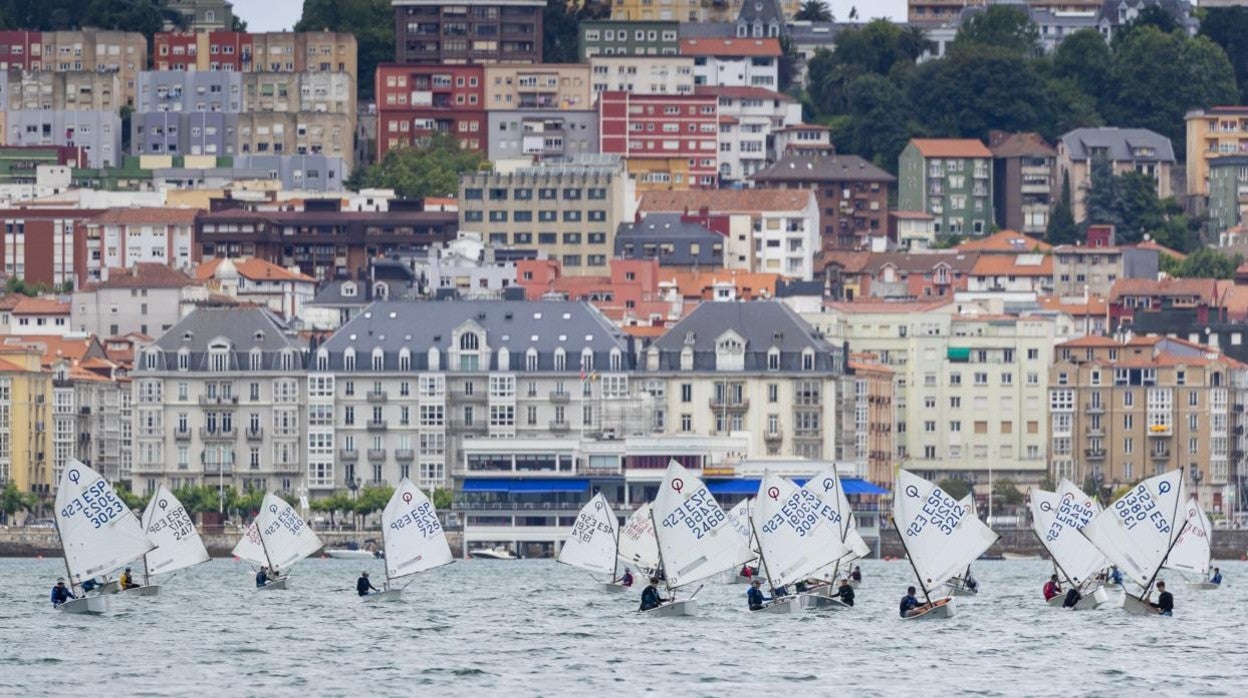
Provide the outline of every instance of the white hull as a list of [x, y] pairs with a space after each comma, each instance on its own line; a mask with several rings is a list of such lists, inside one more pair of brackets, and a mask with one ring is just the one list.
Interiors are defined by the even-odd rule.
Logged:
[[99, 596], [91, 596], [67, 601], [56, 608], [63, 613], [76, 614], [103, 614], [111, 611], [111, 598], [108, 594]]
[[751, 578], [744, 577], [739, 574], [733, 574], [727, 583], [737, 585], [747, 585], [751, 583]]
[[654, 616], [693, 616], [697, 615], [697, 604], [696, 599], [686, 599], [666, 603], [642, 613]]
[[946, 619], [955, 615], [954, 608], [954, 597], [947, 597], [933, 602], [932, 605], [921, 607], [902, 619], [910, 621], [917, 620], [940, 619]]
[[288, 579], [286, 578], [276, 580], [267, 582], [263, 587], [257, 587], [257, 591], [274, 590], [288, 590]]
[[756, 613], [786, 614], [800, 612], [802, 609], [802, 603], [800, 597], [786, 597], [766, 604]]
[[849, 584], [853, 589], [858, 589], [861, 583], [860, 581], [849, 578]]
[[1084, 594], [1080, 601], [1075, 605], [1074, 610], [1094, 610], [1103, 605], [1109, 602], [1109, 594], [1103, 586]]
[[1188, 586], [1195, 590], [1212, 590], [1220, 588], [1220, 584], [1215, 584], [1211, 582], [1189, 582]]
[[119, 595], [126, 596], [141, 596], [146, 597], [159, 595], [161, 589], [161, 585], [143, 585], [118, 592]]
[[388, 589], [386, 590], [372, 593], [362, 597], [361, 600], [366, 603], [389, 602], [397, 602], [402, 600], [402, 589]]
[[972, 589], [968, 587], [959, 579], [955, 579], [947, 584], [948, 593], [952, 596], [957, 597], [970, 597], [978, 595], [977, 589]]
[[469, 557], [473, 559], [490, 560], [517, 560], [516, 556], [509, 551], [503, 550], [495, 550], [483, 549], [469, 551]]
[[622, 593], [629, 590], [629, 588], [617, 583], [609, 582], [607, 583], [600, 583], [599, 586], [603, 591], [611, 593]]
[[1051, 598], [1046, 601], [1047, 605], [1051, 607], [1061, 608], [1063, 606], [1065, 595], [1063, 594], [1059, 594]]
[[852, 608], [838, 598], [834, 598], [826, 594], [820, 593], [802, 594], [799, 596], [802, 610], [844, 610]]
[[376, 559], [375, 553], [364, 550], [350, 550], [344, 549], [328, 550], [324, 551], [327, 556], [334, 559], [365, 560]]
[[1016, 553], [1008, 552], [1002, 552], [1002, 559], [1006, 560], [1029, 561], [1042, 559], [1041, 555]]
[[1122, 607], [1129, 615], [1146, 616], [1153, 616], [1158, 615], [1157, 610], [1150, 605], [1138, 598], [1130, 594], [1124, 594]]
[[112, 580], [106, 582], [97, 589], [98, 593], [103, 595], [116, 594], [120, 589], [119, 580]]

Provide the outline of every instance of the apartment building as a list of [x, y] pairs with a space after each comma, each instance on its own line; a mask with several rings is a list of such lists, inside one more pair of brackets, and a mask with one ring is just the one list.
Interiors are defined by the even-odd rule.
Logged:
[[395, 13], [396, 61], [400, 63], [425, 63], [443, 65], [469, 63], [513, 63], [542, 64], [543, 36], [543, 9], [546, 5], [540, 0], [472, 0], [456, 5], [447, 5], [437, 0], [392, 0]]
[[715, 270], [723, 268], [724, 236], [679, 213], [652, 213], [638, 220], [620, 223], [615, 239], [615, 256], [616, 260], [635, 259], [655, 259], [662, 268], [677, 268], [691, 271], [699, 269]]
[[341, 161], [343, 169], [349, 172], [354, 168], [354, 135], [355, 113], [330, 113], [308, 112], [289, 113], [269, 112], [240, 113], [237, 117], [237, 152], [241, 155], [274, 155], [278, 156], [315, 155]]
[[589, 109], [591, 105], [590, 68], [589, 64], [557, 64], [523, 65], [490, 64], [484, 67], [484, 105], [487, 110], [514, 109], [537, 110]]
[[135, 332], [150, 337], [160, 337], [182, 318], [182, 306], [185, 299], [184, 290], [195, 282], [191, 277], [162, 263], [134, 263], [127, 268], [108, 269], [107, 277], [82, 284], [73, 294], [70, 302], [71, 318], [70, 323], [73, 331], [99, 337], [116, 337]]
[[122, 159], [122, 143], [121, 120], [117, 110], [72, 110], [19, 109], [7, 112], [4, 116], [7, 138], [5, 144], [17, 146], [60, 146], [81, 148], [86, 155], [89, 167], [96, 168], [116, 166]]
[[1208, 205], [1207, 212], [1209, 219], [1208, 226], [1211, 233], [1221, 234], [1244, 223], [1248, 210], [1248, 155], [1242, 156], [1222, 156], [1212, 160], [1206, 166], [1208, 171], [1207, 186]]
[[1230, 156], [1248, 156], [1248, 106], [1220, 106], [1202, 110], [1194, 110], [1186, 114], [1186, 160], [1185, 164], [1186, 192], [1187, 196], [1210, 196], [1211, 161]]
[[724, 264], [731, 269], [778, 274], [807, 281], [814, 279], [814, 254], [819, 249], [818, 208], [814, 192], [803, 190], [722, 189], [718, 190], [648, 191], [642, 195], [639, 206], [640, 213], [683, 213], [724, 236], [725, 245]]
[[210, 112], [237, 113], [243, 110], [243, 74], [223, 71], [144, 70], [139, 73], [135, 113], [142, 114], [172, 112]]
[[314, 299], [317, 282], [306, 275], [280, 267], [262, 259], [252, 258], [234, 260], [229, 258], [214, 258], [200, 263], [194, 270], [194, 279], [203, 285], [206, 291], [224, 295], [244, 303], [251, 303], [265, 307], [285, 319], [303, 318], [306, 305]]
[[135, 426], [132, 477], [136, 492], [151, 493], [161, 484], [171, 488], [195, 485], [213, 485], [294, 493], [306, 477], [304, 405], [306, 346], [267, 309], [202, 307], [187, 316], [137, 356], [133, 373]]
[[1224, 513], [1234, 501], [1244, 466], [1243, 406], [1248, 399], [1244, 365], [1221, 354], [1217, 349], [1176, 339], [1156, 337], [1139, 337], [1123, 342], [1101, 337], [1090, 337], [1059, 344], [1048, 382], [1053, 475], [1082, 483], [1090, 480], [1109, 492], [1167, 470], [1184, 466], [1187, 479], [1206, 510]]
[[987, 4], [987, 0], [907, 0], [907, 21], [912, 24], [936, 27], [952, 23], [956, 21], [964, 9], [969, 6], [982, 7]]
[[717, 3], [702, 3], [697, 0], [674, 0], [656, 5], [648, 0], [620, 0], [611, 7], [611, 22], [668, 21], [681, 23], [730, 22], [736, 18], [742, 5], [742, 0], [727, 0]]
[[769, 89], [754, 87], [715, 87], [699, 86], [694, 90], [698, 96], [714, 96], [718, 101], [718, 107], [721, 118], [719, 126], [719, 177], [721, 183], [741, 183], [773, 162], [772, 156], [775, 133], [784, 128], [800, 124], [802, 120], [801, 105], [789, 96]]
[[135, 102], [138, 74], [148, 66], [147, 41], [142, 34], [135, 32], [125, 32], [87, 28], [74, 31], [61, 31], [43, 32], [39, 34], [42, 45], [42, 62], [36, 65], [33, 59], [28, 69], [58, 72], [81, 71], [109, 72], [117, 74], [125, 104], [133, 106]]
[[0, 70], [6, 71], [10, 69], [35, 70], [42, 68], [43, 57], [41, 32], [21, 30], [6, 30], [0, 32]]
[[667, 94], [672, 95], [686, 95], [694, 93], [693, 59], [674, 55], [642, 58], [605, 55], [590, 57], [592, 99], [596, 102], [600, 94], [607, 91], [626, 92], [637, 95]]
[[41, 368], [41, 352], [37, 349], [19, 346], [0, 347], [0, 480], [14, 483], [19, 491], [47, 495], [53, 493], [59, 480], [59, 473], [54, 473], [51, 467], [51, 433], [46, 426], [51, 423], [52, 395], [52, 375]]
[[993, 212], [994, 188], [992, 165], [992, 152], [979, 141], [970, 139], [911, 139], [899, 158], [899, 187], [898, 208], [907, 211], [920, 211], [934, 215], [937, 236], [959, 235], [982, 236], [990, 232], [995, 221]]
[[1053, 293], [1060, 296], [1080, 296], [1085, 294], [1107, 298], [1117, 280], [1129, 278], [1156, 279], [1159, 269], [1159, 256], [1156, 250], [1138, 247], [1062, 245], [1052, 248], [1051, 255], [1053, 262]]
[[78, 280], [79, 284], [108, 279], [110, 268], [133, 268], [135, 264], [153, 263], [177, 269], [187, 269], [198, 260], [198, 250], [194, 238], [196, 209], [130, 207], [109, 209], [80, 223], [85, 259]]
[[579, 26], [579, 58], [581, 62], [591, 62], [594, 57], [633, 56], [657, 57], [662, 56], [677, 56], [679, 49], [679, 20], [650, 20], [626, 21], [614, 19], [610, 20], [594, 20], [581, 22]]
[[436, 132], [452, 134], [464, 147], [484, 153], [488, 150], [488, 126], [485, 109], [484, 68], [479, 65], [408, 65], [391, 64], [377, 66], [375, 91], [378, 113], [378, 158], [382, 159], [392, 149], [410, 146]]
[[287, 269], [296, 267], [304, 274], [318, 280], [353, 277], [367, 268], [370, 259], [400, 250], [419, 250], [454, 238], [459, 218], [455, 212], [426, 211], [392, 202], [388, 211], [343, 211], [339, 201], [328, 201], [302, 211], [262, 210], [235, 202], [232, 207], [223, 207], [197, 216], [195, 238], [200, 249], [200, 258], [223, 257], [257, 257]]
[[459, 230], [481, 234], [481, 239], [493, 245], [538, 250], [550, 258], [560, 260], [566, 273], [571, 275], [598, 274], [605, 270], [615, 248], [615, 232], [621, 221], [631, 219], [634, 197], [632, 183], [618, 158], [595, 156], [563, 163], [520, 168], [508, 173], [482, 172], [461, 174], [459, 196]]
[[558, 160], [598, 155], [600, 148], [598, 132], [598, 113], [594, 110], [563, 110], [557, 111], [531, 109], [527, 110], [491, 110], [486, 113], [489, 134], [488, 145], [488, 158], [492, 162], [518, 158], [539, 161], [552, 158]]
[[869, 248], [871, 239], [889, 235], [888, 215], [890, 190], [897, 178], [857, 156], [849, 155], [785, 155], [773, 165], [753, 174], [750, 178], [757, 187], [785, 190], [811, 190], [815, 192], [819, 213], [819, 249], [825, 252]]
[[271, 112], [290, 113], [305, 112], [347, 114], [356, 114], [356, 87], [353, 75], [342, 72], [280, 72], [251, 72], [242, 75], [242, 95], [241, 112]]
[[159, 4], [167, 12], [173, 12], [180, 16], [182, 24], [193, 31], [202, 32], [227, 29], [233, 26], [235, 17], [233, 11], [233, 4], [227, 0], [160, 0]]
[[1057, 157], [1058, 183], [1068, 176], [1071, 188], [1074, 218], [1078, 223], [1088, 218], [1085, 202], [1087, 189], [1090, 185], [1092, 164], [1097, 159], [1104, 158], [1109, 162], [1115, 174], [1137, 172], [1156, 179], [1158, 197], [1165, 198], [1172, 196], [1172, 171], [1175, 164], [1175, 155], [1169, 139], [1148, 129], [1128, 129], [1113, 127], [1075, 129], [1062, 136], [1057, 144]]
[[3, 225], [3, 237], [0, 241], [0, 256], [3, 260], [5, 276], [23, 278], [28, 283], [59, 285], [73, 282], [78, 279], [86, 260], [80, 253], [76, 225], [101, 213], [103, 209], [49, 208], [0, 208], [0, 221]]
[[694, 58], [694, 70], [695, 84], [701, 86], [758, 87], [774, 90], [779, 89], [779, 60], [782, 54], [779, 38], [714, 38], [700, 37], [680, 39], [679, 55]]
[[333, 72], [348, 74], [354, 83], [358, 72], [358, 45], [354, 34], [343, 32], [281, 32], [253, 33], [230, 31], [158, 32], [153, 38], [152, 66], [158, 70], [256, 72]]
[[1056, 178], [1056, 152], [1039, 134], [991, 132], [988, 145], [993, 155], [993, 179], [994, 207], [997, 225], [1003, 228], [1038, 235], [1046, 233], [1055, 195], [1059, 198], [1061, 184]]
[[625, 92], [607, 92], [599, 94], [599, 130], [601, 152], [623, 157], [629, 172], [636, 178], [639, 190], [706, 188], [715, 186], [718, 173], [718, 140], [719, 122], [718, 99], [710, 95], [635, 95]]
[[1220, 294], [1217, 280], [1206, 278], [1134, 278], [1118, 280], [1114, 283], [1108, 296], [1111, 327], [1115, 332], [1124, 327], [1128, 329], [1134, 324], [1136, 315], [1172, 311], [1190, 313], [1193, 321], [1202, 325], [1217, 321], [1220, 310]]
[[867, 478], [878, 485], [893, 482], [896, 462], [894, 436], [895, 420], [894, 389], [894, 371], [871, 353], [851, 353], [848, 363], [848, 382], [852, 383], [852, 392], [846, 391], [846, 402], [851, 409], [839, 433], [852, 438], [853, 448], [838, 456], [838, 460], [848, 460], [867, 464]]
[[61, 72], [11, 70], [0, 72], [0, 103], [5, 111], [30, 110], [62, 110], [117, 111], [126, 103], [119, 76], [115, 73], [84, 70]]

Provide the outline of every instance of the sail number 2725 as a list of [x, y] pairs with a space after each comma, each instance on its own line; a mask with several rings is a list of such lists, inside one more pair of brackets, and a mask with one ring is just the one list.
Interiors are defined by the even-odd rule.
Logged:
[[86, 488], [79, 496], [69, 502], [60, 512], [62, 519], [68, 520], [80, 513], [92, 523], [94, 528], [98, 529], [112, 521], [125, 511], [125, 505], [104, 479], [100, 479]]

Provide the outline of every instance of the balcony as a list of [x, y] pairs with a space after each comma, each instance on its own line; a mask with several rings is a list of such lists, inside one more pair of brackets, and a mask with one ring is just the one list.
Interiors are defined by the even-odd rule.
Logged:
[[1103, 460], [1106, 456], [1106, 451], [1103, 449], [1085, 449], [1085, 457], [1095, 460]]
[[1173, 435], [1173, 431], [1171, 425], [1155, 424], [1148, 427], [1148, 437], [1169, 437]]
[[185, 429], [174, 429], [174, 437], [176, 441], [190, 441], [192, 432], [189, 428]]
[[387, 393], [383, 391], [369, 391], [366, 396], [367, 402], [370, 403], [386, 403], [388, 399]]
[[231, 476], [234, 474], [234, 466], [231, 464], [205, 463], [203, 466], [203, 472], [206, 475]]
[[1150, 457], [1154, 460], [1167, 460], [1171, 457], [1171, 453], [1169, 449], [1163, 450], [1155, 450], [1150, 453]]
[[89, 416], [92, 412], [92, 408], [89, 406], [81, 406], [79, 409], [79, 414], [85, 416]]
[[338, 454], [340, 460], [346, 462], [354, 462], [358, 460], [358, 451], [355, 449], [340, 448]]
[[782, 439], [782, 433], [778, 428], [774, 431], [769, 430], [764, 433], [764, 441], [768, 443], [779, 443]]
[[549, 393], [549, 401], [553, 404], [567, 404], [571, 398], [571, 394], [563, 391], [553, 391]]
[[714, 397], [709, 400], [710, 408], [717, 411], [748, 411], [750, 402], [747, 398], [739, 400], [726, 400]]
[[1090, 414], [1103, 414], [1105, 411], [1104, 405], [1101, 403], [1089, 403], [1085, 405], [1085, 413]]
[[367, 450], [367, 457], [370, 462], [377, 462], [384, 461], [386, 457], [386, 449], [373, 449], [371, 448]]
[[215, 396], [201, 395], [198, 402], [202, 406], [236, 406], [238, 403], [238, 396]]
[[401, 462], [412, 462], [414, 459], [414, 449], [395, 449], [395, 460]]
[[1086, 435], [1090, 437], [1104, 437], [1104, 428], [1098, 428], [1088, 427], [1086, 430]]
[[567, 433], [570, 429], [570, 423], [566, 421], [551, 420], [549, 423], [549, 431], [557, 433]]
[[199, 436], [202, 441], [215, 440], [224, 440], [231, 441], [235, 439], [238, 434], [232, 429], [227, 430], [221, 429], [211, 429], [207, 427], [201, 427], [199, 430]]
[[255, 442], [262, 441], [264, 436], [264, 432], [263, 428], [248, 428], [245, 433], [245, 437], [247, 441]]
[[378, 420], [370, 420], [367, 424], [367, 431], [387, 431], [387, 422], [384, 420], [376, 421]]
[[468, 392], [460, 390], [451, 392], [452, 399], [461, 402], [471, 402], [484, 403], [488, 401], [488, 394], [483, 391], [478, 391]]

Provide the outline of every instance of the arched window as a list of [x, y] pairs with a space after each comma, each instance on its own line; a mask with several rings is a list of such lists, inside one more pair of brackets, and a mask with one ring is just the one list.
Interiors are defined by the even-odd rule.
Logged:
[[529, 348], [526, 353], [525, 363], [526, 371], [537, 371], [539, 364], [539, 356], [537, 350], [534, 348]]
[[[153, 350], [146, 353], [145, 358], [145, 367], [149, 370], [156, 370], [158, 366], [159, 356], [159, 350]], [[188, 370], [183, 367], [181, 358], [186, 352], [185, 348], [179, 352], [179, 370]], [[189, 364], [189, 355], [188, 357], [188, 366]]]
[[281, 367], [283, 371], [292, 371], [295, 367], [295, 356], [293, 351], [289, 350], [283, 350], [280, 355]]
[[802, 351], [802, 371], [813, 371], [815, 367], [815, 354], [813, 349], [807, 348]]
[[329, 371], [329, 354], [327, 349], [323, 348], [318, 349], [316, 360], [316, 367], [318, 371]]
[[261, 350], [258, 348], [254, 348], [249, 351], [249, 370], [256, 371], [262, 370], [263, 366], [263, 358]]
[[479, 350], [479, 338], [475, 333], [469, 332], [465, 332], [460, 337], [459, 347], [461, 351], [475, 351]]
[[610, 370], [613, 372], [618, 372], [623, 370], [622, 361], [622, 353], [618, 347], [612, 349], [610, 355]]
[[581, 354], [580, 365], [581, 370], [585, 372], [592, 372], [594, 369], [594, 355], [591, 349], [587, 348], [584, 348]]
[[371, 359], [371, 370], [376, 371], [380, 371], [384, 370], [384, 353], [380, 347], [376, 347], [372, 352]]
[[376, 282], [374, 285], [374, 298], [380, 300], [384, 300], [388, 299], [388, 285], [384, 282]]
[[773, 347], [768, 351], [767, 360], [767, 369], [770, 371], [776, 371], [780, 370], [780, 360], [781, 356], [779, 348]]
[[398, 357], [399, 369], [401, 371], [411, 371], [411, 356], [409, 348], [404, 347], [400, 352]]
[[427, 367], [429, 371], [436, 371], [440, 370], [440, 353], [437, 347], [430, 347], [427, 353]]
[[[184, 348], [179, 350], [177, 360], [178, 358], [178, 371], [189, 371], [189, 350]], [[156, 364], [157, 352], [154, 352], [149, 353], [150, 364], [149, 368], [155, 368]]]
[[566, 351], [561, 347], [556, 349], [554, 356], [554, 371], [565, 371], [567, 362]]
[[497, 370], [502, 371], [510, 371], [510, 357], [509, 350], [505, 347], [499, 349], [497, 353]]
[[343, 354], [343, 367], [344, 371], [354, 371], [356, 367], [356, 355], [353, 348], [347, 348]]

